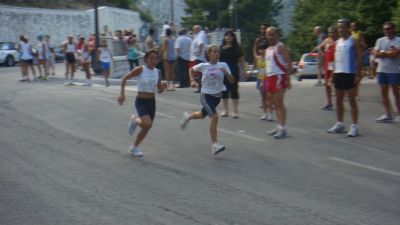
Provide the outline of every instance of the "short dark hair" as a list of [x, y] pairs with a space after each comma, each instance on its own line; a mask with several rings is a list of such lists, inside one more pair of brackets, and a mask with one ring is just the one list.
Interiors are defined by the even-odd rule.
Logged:
[[391, 21], [388, 21], [383, 24], [385, 25], [389, 25], [393, 28], [395, 28], [395, 23]]
[[159, 54], [158, 51], [154, 49], [151, 49], [145, 53], [144, 58], [145, 59], [147, 59], [150, 55], [151, 54], [153, 53], [157, 55], [158, 58]]
[[344, 18], [340, 19], [336, 22], [340, 23], [344, 23], [347, 27], [350, 27], [351, 23], [351, 20]]

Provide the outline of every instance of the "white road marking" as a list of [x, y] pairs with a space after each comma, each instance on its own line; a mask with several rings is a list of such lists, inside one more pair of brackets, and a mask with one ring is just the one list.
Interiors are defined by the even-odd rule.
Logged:
[[174, 119], [178, 117], [173, 116], [158, 112], [156, 112], [157, 115], [168, 118], [169, 119]]
[[111, 103], [116, 104], [118, 104], [116, 100], [112, 100], [103, 98], [96, 98], [94, 99], [99, 100]]
[[169, 103], [176, 106], [180, 107], [184, 106], [188, 106], [189, 108], [193, 108], [199, 110], [200, 110], [202, 106], [199, 104], [194, 104], [182, 102], [180, 102], [168, 99], [157, 97], [157, 101], [163, 102], [165, 103]]
[[249, 139], [255, 141], [261, 142], [265, 142], [267, 140], [259, 138], [248, 135], [242, 134], [244, 133], [239, 133], [223, 129], [224, 128], [218, 128], [217, 130], [221, 132], [229, 134], [240, 137]]
[[375, 167], [359, 163], [351, 161], [348, 160], [335, 157], [329, 157], [330, 160], [334, 161], [339, 162], [361, 168], [370, 170], [383, 173], [389, 174], [391, 175], [400, 177], [400, 173], [398, 172], [388, 170]]

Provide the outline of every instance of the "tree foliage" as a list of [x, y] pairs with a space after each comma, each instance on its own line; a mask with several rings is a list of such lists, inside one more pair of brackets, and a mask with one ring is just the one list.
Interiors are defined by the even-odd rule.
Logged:
[[292, 20], [292, 30], [288, 37], [288, 44], [291, 50], [292, 55], [296, 58], [303, 53], [311, 50], [316, 44], [316, 38], [312, 31], [315, 26], [323, 26], [325, 29], [330, 26], [336, 24], [336, 21], [341, 18], [346, 18], [357, 22], [359, 28], [365, 35], [367, 43], [370, 47], [374, 44], [376, 39], [380, 36], [382, 36], [381, 27], [384, 22], [392, 19], [392, 15], [396, 15], [396, 14], [389, 9], [398, 9], [397, 14], [399, 16], [400, 9], [397, 7], [399, 0], [376, 0], [372, 1], [368, 0], [355, 0], [351, 1], [345, 0], [298, 0], [296, 4]]
[[[241, 40], [241, 46], [243, 51], [246, 55], [247, 60], [251, 60], [251, 51], [253, 42], [259, 31], [259, 25], [263, 23], [267, 23], [272, 25], [276, 25], [276, 22], [274, 18], [282, 7], [280, 1], [268, 0], [236, 0], [238, 1], [230, 0], [185, 0], [185, 2], [188, 6], [186, 11], [190, 16], [182, 18], [184, 26], [189, 28], [196, 24], [209, 27], [212, 30], [218, 27], [223, 28], [235, 28], [235, 24], [237, 24], [236, 28], [241, 30], [242, 37]], [[209, 14], [208, 18], [203, 17], [203, 12], [208, 10]], [[228, 6], [233, 3], [234, 10], [230, 11]]]

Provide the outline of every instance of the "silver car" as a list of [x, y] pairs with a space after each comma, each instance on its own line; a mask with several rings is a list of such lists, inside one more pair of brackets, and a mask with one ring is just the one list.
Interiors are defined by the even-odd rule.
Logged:
[[297, 71], [296, 76], [297, 76], [299, 81], [304, 77], [317, 77], [317, 61], [318, 53], [307, 53], [303, 54], [298, 63], [297, 67]]
[[4, 64], [7, 66], [14, 66], [16, 62], [19, 62], [19, 54], [15, 47], [14, 43], [10, 42], [0, 42], [0, 64]]

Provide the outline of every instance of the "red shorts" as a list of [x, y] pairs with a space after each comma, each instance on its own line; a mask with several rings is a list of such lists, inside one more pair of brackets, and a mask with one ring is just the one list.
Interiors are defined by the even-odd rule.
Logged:
[[280, 75], [267, 76], [266, 81], [266, 91], [269, 92], [275, 93], [280, 91], [286, 88], [286, 75], [284, 74], [278, 74]]

